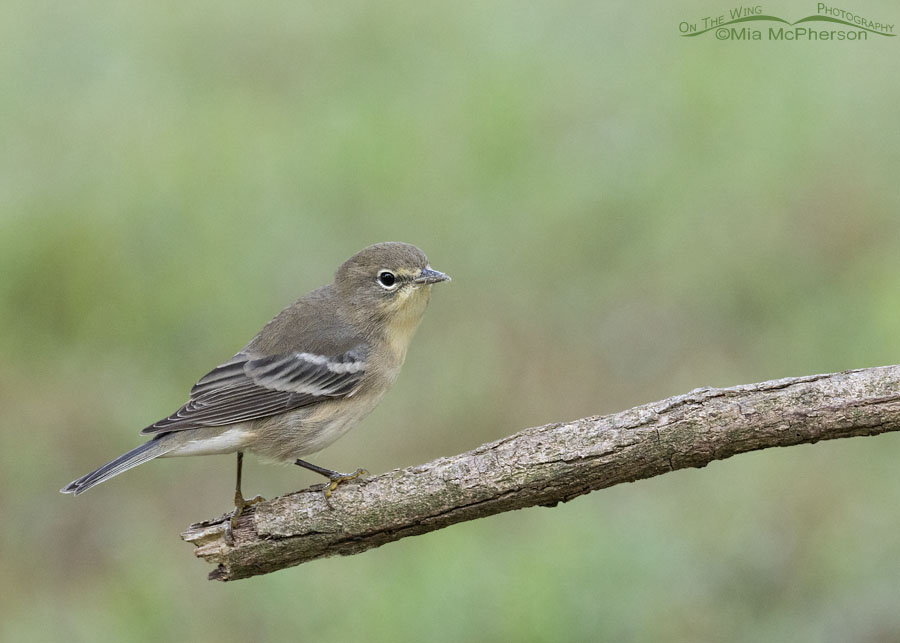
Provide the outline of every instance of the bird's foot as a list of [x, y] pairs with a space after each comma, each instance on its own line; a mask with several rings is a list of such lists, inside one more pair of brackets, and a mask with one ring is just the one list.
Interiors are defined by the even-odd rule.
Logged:
[[296, 459], [295, 464], [329, 478], [330, 483], [324, 487], [323, 492], [326, 503], [330, 505], [329, 500], [333, 492], [340, 484], [357, 478], [364, 475], [368, 475], [368, 471], [362, 468], [357, 469], [354, 473], [342, 473], [316, 465], [300, 459]]
[[262, 496], [258, 495], [251, 499], [244, 499], [240, 493], [235, 493], [235, 508], [225, 522], [224, 540], [230, 546], [234, 545], [233, 531], [236, 526], [237, 521], [243, 513], [246, 508], [266, 500]]
[[358, 468], [354, 473], [345, 473], [333, 472], [329, 475], [330, 483], [325, 487], [323, 491], [326, 501], [328, 501], [334, 491], [341, 484], [356, 479], [369, 473], [366, 469]]

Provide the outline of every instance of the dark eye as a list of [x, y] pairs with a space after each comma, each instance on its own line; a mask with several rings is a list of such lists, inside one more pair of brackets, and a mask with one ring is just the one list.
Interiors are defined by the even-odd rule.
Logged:
[[392, 272], [388, 271], [383, 271], [379, 273], [378, 278], [379, 283], [385, 288], [391, 289], [396, 283], [396, 276]]

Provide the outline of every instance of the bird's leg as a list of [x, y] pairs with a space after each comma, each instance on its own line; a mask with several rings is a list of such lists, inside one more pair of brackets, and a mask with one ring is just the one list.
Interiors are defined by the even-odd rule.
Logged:
[[243, 452], [237, 452], [237, 466], [236, 485], [234, 499], [235, 507], [229, 519], [225, 524], [225, 539], [227, 544], [234, 545], [233, 530], [239, 517], [241, 516], [245, 508], [252, 505], [265, 500], [262, 496], [257, 495], [252, 499], [248, 500], [244, 499], [241, 489]]
[[354, 473], [342, 473], [315, 465], [300, 459], [296, 459], [295, 464], [315, 472], [329, 478], [331, 482], [324, 490], [325, 500], [329, 499], [332, 493], [340, 484], [357, 478], [364, 475], [368, 475], [368, 471], [362, 468], [358, 468]]

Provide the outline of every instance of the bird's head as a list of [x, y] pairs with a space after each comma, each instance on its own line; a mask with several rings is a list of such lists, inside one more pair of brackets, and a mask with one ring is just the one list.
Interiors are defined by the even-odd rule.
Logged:
[[418, 325], [428, 302], [432, 285], [444, 281], [449, 281], [450, 277], [431, 268], [425, 254], [416, 246], [399, 242], [386, 242], [367, 247], [346, 261], [338, 270], [335, 276], [335, 284], [340, 300], [346, 307], [345, 314], [371, 328], [382, 328], [387, 336], [396, 335], [398, 340], [410, 338]]

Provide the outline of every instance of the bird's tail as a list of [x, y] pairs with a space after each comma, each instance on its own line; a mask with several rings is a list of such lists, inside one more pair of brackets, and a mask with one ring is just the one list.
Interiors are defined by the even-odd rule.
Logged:
[[164, 440], [165, 434], [149, 441], [124, 454], [94, 471], [72, 482], [60, 490], [61, 493], [70, 493], [78, 495], [98, 484], [121, 473], [155, 458], [165, 454], [176, 446], [168, 440]]

